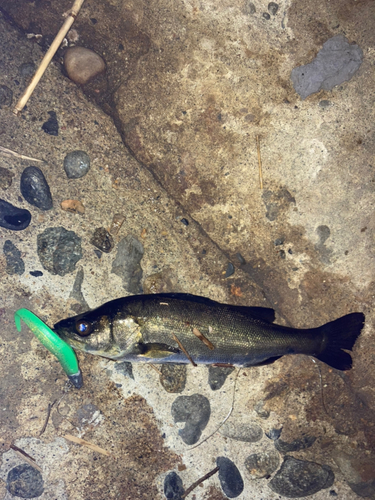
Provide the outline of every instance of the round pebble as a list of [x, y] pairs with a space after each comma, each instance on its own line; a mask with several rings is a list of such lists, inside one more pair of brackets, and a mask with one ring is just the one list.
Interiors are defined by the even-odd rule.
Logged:
[[182, 440], [188, 445], [192, 445], [198, 442], [202, 432], [208, 423], [211, 413], [209, 400], [205, 396], [198, 394], [194, 394], [191, 396], [178, 396], [172, 405], [171, 412], [175, 423], [182, 422], [186, 423], [184, 428], [179, 430], [178, 432]]
[[170, 363], [162, 365], [161, 369], [162, 375], [160, 375], [160, 382], [166, 391], [170, 393], [179, 393], [183, 391], [185, 387], [186, 383], [187, 373], [187, 369], [186, 365], [182, 364], [173, 364]]
[[270, 2], [268, 5], [268, 9], [269, 13], [275, 16], [278, 11], [279, 7], [279, 5], [278, 4], [274, 2]]
[[1, 167], [0, 168], [0, 187], [4, 190], [8, 189], [11, 186], [14, 175], [12, 172], [5, 168]]
[[268, 12], [264, 12], [263, 11], [262, 16], [265, 20], [270, 20], [270, 14], [266, 13]]
[[90, 243], [96, 247], [101, 251], [105, 253], [109, 253], [113, 248], [114, 246], [114, 242], [113, 238], [109, 232], [104, 228], [97, 228], [94, 232], [93, 236], [90, 241]]
[[255, 423], [249, 424], [230, 422], [224, 424], [220, 430], [220, 433], [229, 438], [239, 441], [252, 443], [261, 440], [263, 435], [263, 431], [261, 427]]
[[44, 491], [44, 483], [42, 475], [37, 469], [27, 464], [23, 464], [15, 467], [8, 472], [6, 483], [6, 488], [11, 495], [23, 498], [35, 498], [41, 496]]
[[67, 50], [64, 57], [64, 65], [69, 78], [76, 83], [83, 85], [87, 83], [96, 76], [105, 71], [105, 63], [101, 56], [89, 49], [82, 47], [72, 47]]
[[24, 229], [28, 227], [30, 223], [31, 219], [31, 214], [28, 210], [19, 208], [9, 203], [4, 200], [0, 199], [0, 226], [12, 230], [19, 231]]
[[180, 500], [184, 492], [183, 483], [181, 479], [176, 472], [172, 471], [165, 477], [164, 484], [164, 493], [165, 497], [169, 500]]
[[248, 472], [251, 479], [258, 479], [268, 477], [279, 467], [280, 462], [280, 458], [278, 453], [274, 451], [269, 451], [271, 452], [257, 453], [253, 454], [247, 457], [245, 461], [245, 466]]
[[25, 266], [24, 262], [21, 257], [21, 253], [18, 249], [10, 240], [6, 240], [3, 247], [3, 252], [6, 258], [6, 262], [7, 264], [6, 269], [6, 273], [10, 275], [15, 275], [13, 274], [22, 275], [25, 270]]
[[83, 151], [78, 150], [68, 153], [64, 159], [64, 167], [67, 177], [71, 179], [75, 179], [80, 178], [87, 174], [90, 168], [90, 159], [87, 153]]
[[225, 457], [218, 457], [216, 460], [217, 466], [220, 468], [218, 473], [221, 486], [224, 493], [228, 498], [235, 498], [241, 494], [244, 488], [243, 480], [239, 471], [235, 464], [229, 459]]
[[42, 171], [38, 167], [30, 166], [25, 169], [21, 175], [20, 188], [22, 194], [26, 201], [31, 204], [44, 211], [52, 209], [53, 205], [50, 189]]
[[43, 267], [52, 274], [62, 276], [73, 271], [77, 262], [82, 258], [81, 239], [72, 231], [68, 231], [62, 227], [49, 227], [42, 233], [37, 236], [37, 250], [40, 261]]
[[0, 108], [3, 106], [11, 106], [13, 98], [13, 92], [10, 88], [5, 85], [0, 85]]

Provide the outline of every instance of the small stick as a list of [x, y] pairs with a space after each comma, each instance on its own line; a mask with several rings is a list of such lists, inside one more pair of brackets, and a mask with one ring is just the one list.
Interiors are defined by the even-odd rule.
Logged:
[[95, 451], [104, 455], [108, 456], [112, 455], [108, 451], [103, 449], [96, 445], [80, 438], [68, 434], [63, 437], [69, 441], [85, 446]]
[[262, 166], [260, 148], [260, 144], [259, 135], [256, 136], [257, 148], [258, 159], [259, 171], [259, 175], [260, 189], [263, 189], [263, 183], [262, 170]]
[[34, 90], [44, 73], [67, 33], [71, 27], [84, 1], [85, 0], [75, 0], [71, 10], [70, 11], [60, 30], [56, 36], [53, 42], [42, 60], [37, 70], [29, 84], [13, 110], [14, 115], [20, 113], [26, 104]]
[[192, 484], [185, 492], [181, 497], [181, 499], [183, 499], [187, 497], [197, 486], [215, 474], [219, 471], [219, 467], [217, 465], [217, 467]]
[[173, 335], [173, 339], [176, 341], [180, 348], [184, 353], [191, 363], [192, 365], [196, 367], [197, 365], [193, 360], [182, 344], [176, 336], [175, 334], [171, 334]]
[[163, 376], [162, 372], [153, 364], [151, 363], [149, 363], [149, 367], [150, 366], [161, 376]]
[[56, 399], [51, 405], [49, 402], [47, 410], [47, 414], [45, 422], [40, 432], [39, 436], [41, 436], [45, 431], [49, 420], [52, 407], [54, 406], [57, 401]]
[[41, 472], [43, 472], [41, 467], [37, 464], [34, 458], [29, 455], [23, 450], [19, 448], [15, 445], [11, 444], [10, 447], [19, 457], [28, 463], [33, 467]]
[[42, 160], [26, 156], [13, 151], [7, 148], [0, 146], [0, 152], [1, 152], [6, 156], [13, 156], [21, 159], [34, 161], [39, 162], [45, 162], [45, 160]]
[[213, 344], [196, 328], [193, 328], [193, 334], [199, 338], [210, 350], [214, 350], [215, 348]]

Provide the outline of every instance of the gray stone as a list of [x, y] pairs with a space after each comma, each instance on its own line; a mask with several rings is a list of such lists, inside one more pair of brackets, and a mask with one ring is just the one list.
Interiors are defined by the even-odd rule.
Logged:
[[221, 427], [220, 432], [223, 435], [229, 438], [239, 441], [247, 442], [251, 443], [259, 441], [263, 437], [263, 432], [262, 428], [258, 425], [254, 423], [249, 424], [233, 422], [227, 422]]
[[100, 228], [95, 229], [93, 236], [90, 241], [91, 244], [95, 246], [101, 251], [105, 253], [109, 253], [113, 248], [114, 246], [114, 241], [112, 236], [111, 235], [105, 228], [102, 227]]
[[224, 384], [227, 378], [235, 369], [234, 367], [225, 367], [209, 366], [208, 371], [209, 371], [208, 382], [212, 390], [219, 390]]
[[32, 62], [26, 62], [28, 63], [23, 63], [19, 68], [19, 72], [20, 76], [25, 78], [33, 76], [36, 70], [36, 67], [34, 63]]
[[42, 171], [38, 167], [30, 166], [25, 169], [21, 175], [20, 186], [21, 193], [28, 203], [29, 203], [44, 211], [49, 210], [53, 208], [53, 202], [49, 186]]
[[141, 281], [143, 273], [140, 263], [144, 252], [142, 244], [131, 234], [119, 241], [117, 254], [112, 266], [112, 272], [123, 279], [123, 285], [126, 290], [134, 294], [141, 293], [142, 290], [141, 285]]
[[305, 436], [300, 439], [296, 439], [289, 443], [284, 441], [280, 439], [275, 440], [274, 444], [277, 450], [282, 453], [286, 453], [290, 452], [297, 451], [308, 448], [312, 446], [316, 440], [316, 437], [312, 436]]
[[184, 492], [183, 484], [181, 479], [176, 472], [172, 471], [165, 477], [164, 484], [164, 493], [165, 497], [169, 500], [180, 500]]
[[86, 301], [84, 297], [81, 289], [84, 278], [84, 272], [82, 268], [78, 270], [73, 286], [73, 288], [70, 294], [70, 298], [72, 298], [76, 300], [83, 306], [83, 310], [88, 311], [90, 308]]
[[268, 5], [268, 9], [269, 13], [275, 16], [277, 14], [279, 7], [279, 5], [278, 4], [274, 2], [270, 2]]
[[122, 361], [124, 362], [119, 362], [115, 363], [114, 368], [118, 373], [120, 373], [125, 376], [134, 380], [134, 377], [132, 367], [132, 363], [130, 362]]
[[280, 462], [280, 458], [278, 453], [274, 451], [268, 452], [256, 453], [247, 457], [245, 461], [245, 466], [248, 472], [251, 479], [255, 479], [266, 478], [270, 476], [279, 466]]
[[334, 474], [332, 470], [329, 466], [317, 464], [318, 463], [295, 459], [290, 456], [286, 456], [280, 469], [269, 483], [270, 488], [278, 494], [291, 498], [298, 498], [313, 494], [323, 489], [329, 488], [334, 483]]
[[222, 490], [228, 498], [235, 498], [241, 494], [244, 488], [244, 485], [242, 477], [238, 469], [234, 463], [229, 459], [225, 457], [218, 457], [216, 460], [217, 465], [219, 468], [218, 474]]
[[4, 190], [8, 189], [11, 186], [14, 175], [12, 172], [5, 168], [1, 167], [0, 168], [0, 188]]
[[71, 179], [75, 179], [80, 178], [87, 174], [90, 168], [90, 158], [86, 152], [80, 150], [76, 150], [69, 153], [65, 156], [64, 161], [64, 167], [67, 177]]
[[264, 401], [260, 401], [254, 406], [254, 410], [260, 418], [266, 419], [269, 418], [270, 414], [270, 411], [265, 409], [264, 408]]
[[44, 268], [52, 274], [57, 274], [62, 276], [73, 271], [77, 262], [82, 258], [81, 239], [72, 231], [67, 231], [64, 227], [49, 227], [42, 233], [37, 236], [37, 250], [40, 261]]
[[183, 391], [185, 387], [186, 383], [187, 373], [187, 369], [186, 365], [182, 364], [175, 364], [170, 363], [162, 365], [161, 370], [162, 374], [160, 377], [160, 382], [166, 391], [170, 393], [179, 393]]
[[205, 396], [198, 394], [194, 394], [191, 396], [178, 396], [172, 405], [171, 412], [175, 423], [180, 422], [184, 422], [186, 423], [184, 428], [179, 430], [179, 434], [182, 440], [188, 445], [192, 445], [199, 441], [202, 432], [208, 423], [210, 416], [210, 405], [209, 401]]
[[44, 491], [44, 483], [42, 475], [37, 469], [27, 464], [21, 464], [11, 469], [7, 475], [6, 488], [11, 495], [23, 498], [35, 498], [41, 496]]
[[96, 76], [105, 71], [105, 63], [101, 56], [91, 50], [84, 47], [71, 47], [66, 52], [64, 59], [64, 65], [68, 75], [71, 80], [78, 84], [82, 84], [83, 85], [87, 83]]
[[242, 12], [246, 15], [252, 15], [256, 13], [256, 8], [253, 2], [248, 2], [250, 1], [245, 0], [244, 7], [243, 5]]
[[350, 80], [359, 68], [362, 62], [363, 57], [363, 53], [360, 47], [354, 44], [349, 44], [347, 38], [342, 35], [338, 35], [326, 41], [314, 60], [310, 63], [306, 65], [297, 67], [292, 70], [291, 77], [296, 92], [304, 99], [310, 95], [321, 90], [330, 90], [334, 87], [346, 81]]
[[19, 208], [9, 203], [4, 200], [0, 199], [0, 226], [12, 230], [19, 231], [24, 229], [28, 227], [30, 223], [31, 219], [31, 214], [28, 210]]
[[7, 274], [12, 275], [16, 274], [21, 275], [25, 272], [25, 266], [24, 262], [21, 257], [21, 252], [17, 248], [10, 240], [6, 240], [3, 247], [3, 251], [6, 258], [7, 265], [6, 270]]
[[265, 433], [268, 438], [274, 441], [278, 439], [280, 436], [282, 431], [282, 427], [279, 429], [274, 428], [269, 431]]
[[13, 98], [13, 92], [10, 88], [5, 85], [0, 85], [0, 108], [3, 106], [11, 106]]

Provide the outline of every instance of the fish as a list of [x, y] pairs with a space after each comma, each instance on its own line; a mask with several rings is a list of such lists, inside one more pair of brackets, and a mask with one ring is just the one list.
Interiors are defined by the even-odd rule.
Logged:
[[54, 325], [55, 332], [74, 349], [118, 361], [161, 363], [186, 363], [246, 367], [269, 364], [286, 355], [301, 354], [312, 356], [338, 370], [349, 370], [352, 366], [352, 357], [347, 351], [351, 351], [364, 326], [365, 316], [360, 312], [354, 312], [318, 327], [306, 329], [297, 329], [275, 324], [275, 311], [270, 308], [223, 304], [207, 298], [189, 294], [169, 293], [168, 294], [134, 295], [112, 300], [91, 311], [60, 321]]

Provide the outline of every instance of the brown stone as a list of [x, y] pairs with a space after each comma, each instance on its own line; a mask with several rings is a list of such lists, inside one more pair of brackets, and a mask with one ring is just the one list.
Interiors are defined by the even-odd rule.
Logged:
[[67, 211], [72, 213], [81, 214], [81, 215], [85, 213], [85, 208], [83, 204], [78, 200], [72, 200], [68, 199], [61, 202], [61, 206], [62, 210]]
[[68, 75], [71, 80], [78, 84], [84, 85], [96, 76], [105, 71], [106, 68], [105, 63], [101, 56], [89, 49], [82, 47], [72, 47], [67, 50], [64, 57], [64, 65]]

